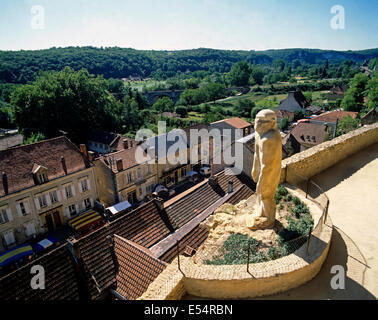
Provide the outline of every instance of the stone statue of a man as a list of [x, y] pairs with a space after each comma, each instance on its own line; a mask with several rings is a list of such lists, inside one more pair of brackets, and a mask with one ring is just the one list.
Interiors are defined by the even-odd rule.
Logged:
[[257, 200], [257, 205], [253, 214], [252, 222], [248, 227], [252, 229], [259, 229], [269, 227], [273, 225], [275, 221], [276, 206], [274, 196], [280, 180], [282, 152], [282, 139], [276, 123], [276, 116], [273, 110], [265, 109], [257, 113], [255, 120], [255, 150], [252, 173], [252, 178], [257, 184], [256, 190]]

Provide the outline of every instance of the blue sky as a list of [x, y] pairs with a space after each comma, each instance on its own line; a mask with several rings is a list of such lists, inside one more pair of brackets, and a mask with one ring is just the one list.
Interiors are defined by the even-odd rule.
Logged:
[[[354, 50], [378, 47], [378, 1], [373, 0], [236, 0], [50, 0], [0, 0], [0, 50], [41, 49], [53, 47], [80, 46], [90, 45], [99, 47], [114, 46], [144, 49], [168, 50], [197, 48], [201, 47], [223, 49], [261, 50], [287, 48], [313, 48], [343, 50]], [[333, 16], [330, 8], [335, 5], [342, 5], [345, 10], [345, 29], [332, 30], [330, 23]], [[32, 29], [31, 24], [33, 16], [30, 9], [36, 5], [43, 6], [45, 13], [45, 24], [43, 29]]]

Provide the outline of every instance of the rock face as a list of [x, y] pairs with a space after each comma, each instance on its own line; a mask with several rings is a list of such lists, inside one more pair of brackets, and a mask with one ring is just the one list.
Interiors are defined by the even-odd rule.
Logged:
[[252, 214], [258, 204], [256, 195], [252, 195], [251, 197], [242, 201], [235, 205], [227, 203], [224, 204], [215, 210], [214, 214], [209, 217], [201, 224], [209, 230], [208, 238], [204, 244], [204, 248], [207, 245], [213, 246], [214, 245], [220, 245], [232, 234], [243, 234], [262, 242], [262, 246], [271, 246], [277, 242], [277, 231], [282, 228], [282, 223], [286, 219], [283, 217], [279, 217], [280, 222], [277, 220], [275, 225], [271, 228], [267, 228], [263, 230], [251, 230], [250, 225]]
[[279, 183], [281, 170], [282, 148], [282, 139], [276, 124], [276, 114], [271, 110], [265, 109], [257, 113], [255, 120], [255, 151], [253, 163], [252, 176], [253, 180], [257, 183], [256, 191], [257, 199], [257, 206], [252, 214], [246, 222], [249, 228], [253, 230], [272, 227], [275, 221], [276, 205], [274, 200], [274, 196]]

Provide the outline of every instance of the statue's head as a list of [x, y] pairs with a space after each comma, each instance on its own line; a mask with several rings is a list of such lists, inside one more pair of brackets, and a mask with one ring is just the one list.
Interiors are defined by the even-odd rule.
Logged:
[[277, 128], [276, 123], [276, 116], [275, 112], [269, 109], [263, 109], [256, 114], [254, 127], [256, 132], [260, 134], [260, 135], [272, 129], [276, 129]]

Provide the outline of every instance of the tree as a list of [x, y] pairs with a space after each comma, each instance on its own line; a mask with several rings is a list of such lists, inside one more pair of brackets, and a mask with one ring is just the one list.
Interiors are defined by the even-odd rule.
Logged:
[[340, 105], [347, 111], [355, 111], [360, 112], [363, 107], [364, 99], [364, 95], [368, 81], [368, 77], [364, 74], [360, 73], [355, 75], [353, 79], [350, 82], [350, 87], [345, 94], [343, 99]]
[[369, 110], [373, 108], [378, 106], [378, 77], [373, 77], [375, 78], [370, 79], [368, 83], [367, 82], [368, 95], [367, 106]]
[[223, 84], [215, 83], [209, 83], [206, 87], [207, 92], [209, 101], [213, 101], [214, 104], [216, 100], [226, 97], [226, 90], [224, 85]]
[[283, 118], [279, 124], [278, 128], [282, 131], [283, 131], [287, 129], [288, 129], [290, 122], [288, 118]]
[[153, 109], [159, 112], [173, 112], [174, 108], [174, 104], [172, 100], [168, 97], [165, 96], [160, 98], [153, 104], [152, 109]]
[[[260, 85], [263, 84], [263, 80], [265, 75], [265, 72], [260, 68], [256, 67], [255, 66], [252, 70], [249, 82], [250, 82], [250, 84], [256, 84]], [[252, 82], [253, 79], [253, 83]]]
[[188, 112], [186, 107], [184, 106], [177, 106], [175, 110], [176, 113], [180, 115], [181, 118], [183, 118], [187, 117]]
[[107, 90], [107, 82], [101, 77], [95, 77], [89, 74], [87, 70], [83, 69], [77, 72], [68, 67], [59, 72], [42, 72], [33, 83], [19, 87], [11, 94], [11, 104], [15, 106], [15, 122], [18, 127], [26, 137], [40, 133], [49, 138], [61, 135], [61, 130], [68, 132], [68, 136], [75, 142], [80, 143], [84, 142], [91, 131], [96, 128], [101, 128], [105, 130], [115, 130], [115, 125], [114, 110], [117, 106], [116, 100]]
[[359, 121], [358, 119], [354, 119], [350, 116], [348, 115], [340, 120], [338, 123], [337, 132], [337, 136], [347, 133], [352, 130], [353, 130], [358, 127]]
[[228, 74], [228, 79], [231, 85], [236, 86], [243, 86], [248, 85], [248, 83], [250, 76], [251, 71], [249, 66], [247, 62], [243, 61], [240, 61], [233, 65], [229, 73]]
[[254, 102], [248, 99], [239, 99], [236, 104], [234, 108], [235, 114], [238, 116], [245, 117], [249, 117], [251, 113], [252, 110], [255, 106]]

